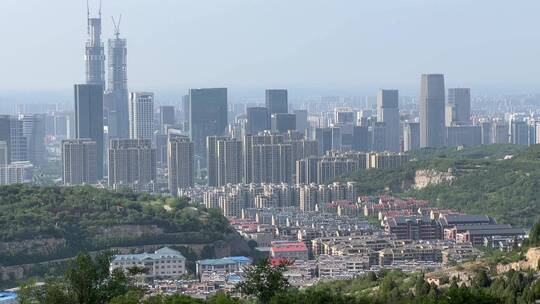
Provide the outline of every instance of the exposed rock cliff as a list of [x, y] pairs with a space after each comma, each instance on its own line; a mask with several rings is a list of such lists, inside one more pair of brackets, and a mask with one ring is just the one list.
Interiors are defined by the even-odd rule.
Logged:
[[416, 189], [420, 189], [424, 188], [429, 185], [444, 183], [450, 183], [456, 178], [451, 168], [447, 172], [443, 172], [431, 169], [426, 170], [417, 170], [415, 174], [415, 182], [414, 186]]

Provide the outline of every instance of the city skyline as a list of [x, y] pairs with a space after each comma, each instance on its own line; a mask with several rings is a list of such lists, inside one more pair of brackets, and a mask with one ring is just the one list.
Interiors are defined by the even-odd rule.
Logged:
[[511, 5], [501, 0], [393, 0], [369, 1], [338, 0], [0, 0], [0, 27], [7, 29], [0, 57], [0, 133], [0, 303], [245, 303], [397, 303], [531, 303], [540, 301], [540, 187], [540, 93], [536, 85], [540, 44], [536, 38], [538, 1], [526, 0]]
[[[285, 87], [306, 90], [310, 88], [369, 91], [384, 87], [396, 87], [408, 94], [418, 94], [416, 79], [420, 73], [443, 73], [453, 80], [452, 87], [494, 88], [503, 83], [509, 90], [519, 87], [534, 91], [533, 75], [537, 69], [532, 63], [540, 47], [535, 44], [517, 50], [514, 46], [532, 42], [527, 38], [534, 34], [534, 20], [525, 17], [540, 6], [535, 1], [526, 1], [519, 7], [505, 5], [502, 1], [476, 1], [472, 3], [461, 1], [447, 1], [435, 4], [420, 0], [397, 4], [359, 4], [344, 0], [331, 3], [298, 1], [291, 3], [282, 1], [245, 3], [232, 0], [225, 3], [210, 1], [199, 3], [163, 1], [158, 8], [149, 1], [139, 1], [135, 4], [127, 1], [103, 1], [102, 42], [114, 37], [114, 27], [109, 16], [123, 14], [122, 35], [130, 41], [130, 88], [137, 90], [163, 90], [184, 91], [190, 87], [236, 87], [240, 90], [268, 87]], [[7, 13], [0, 21], [5, 28], [24, 13], [29, 24], [8, 33], [7, 41], [17, 42], [17, 54], [29, 60], [23, 65], [5, 60], [3, 64], [11, 73], [0, 84], [1, 90], [18, 90], [25, 89], [63, 91], [75, 80], [82, 83], [85, 69], [79, 62], [85, 46], [80, 41], [86, 37], [86, 1], [62, 1], [44, 4], [34, 0], [18, 1], [7, 0], [0, 3], [0, 11]], [[285, 30], [306, 7], [308, 11], [306, 24], [291, 26], [289, 31]], [[20, 39], [39, 32], [45, 17], [51, 36]], [[15, 55], [9, 47], [0, 51], [0, 58], [10, 58]], [[166, 18], [175, 10], [188, 11], [180, 18]], [[383, 26], [366, 27], [382, 17], [387, 17]], [[97, 14], [98, 1], [90, 1], [91, 15]], [[430, 34], [431, 44], [419, 43], [424, 34]], [[34, 56], [36, 47], [50, 61], [41, 60], [41, 56]], [[231, 18], [241, 16], [244, 22], [225, 22]], [[482, 14], [483, 25], [476, 24], [476, 14]], [[62, 11], [62, 18], [50, 18], [50, 14]], [[196, 32], [183, 24], [189, 22], [198, 27]], [[153, 22], [145, 23], [138, 22], [142, 16]], [[459, 14], [460, 23], [450, 22]], [[58, 74], [49, 75], [53, 65]], [[502, 19], [515, 21], [499, 24]], [[396, 54], [389, 45], [401, 51]], [[450, 39], [459, 39], [457, 43], [450, 43]], [[52, 37], [57, 43], [48, 43]], [[217, 42], [224, 47], [215, 48]], [[280, 25], [274, 22], [279, 17]]]

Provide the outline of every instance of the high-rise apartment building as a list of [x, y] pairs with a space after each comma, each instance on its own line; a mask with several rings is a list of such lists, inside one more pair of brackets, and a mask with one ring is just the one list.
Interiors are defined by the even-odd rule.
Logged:
[[353, 129], [351, 146], [352, 150], [359, 151], [368, 152], [370, 149], [370, 144], [369, 127], [367, 126], [354, 126]]
[[532, 126], [535, 130], [535, 136], [534, 140], [535, 144], [540, 144], [540, 122], [537, 122]]
[[166, 167], [167, 163], [167, 149], [168, 135], [166, 134], [156, 134], [154, 140], [156, 152], [156, 160], [159, 167]]
[[313, 157], [307, 157], [303, 159], [297, 160], [295, 166], [295, 180], [296, 184], [308, 184], [317, 182], [318, 174], [317, 167], [318, 169], [318, 164], [321, 158], [312, 156]]
[[320, 154], [324, 154], [332, 149], [333, 145], [333, 132], [332, 128], [316, 128], [312, 130], [312, 139], [315, 140], [318, 144], [318, 150]]
[[420, 147], [440, 147], [444, 145], [445, 108], [445, 94], [444, 75], [440, 74], [423, 74], [421, 78], [420, 109]]
[[[318, 142], [318, 152], [322, 155], [333, 149], [336, 150], [341, 149], [342, 145], [342, 133], [340, 127], [335, 126], [335, 127], [316, 128], [312, 130], [311, 135], [311, 139], [312, 139]], [[351, 141], [355, 141], [352, 138]], [[351, 147], [352, 145], [355, 143], [351, 143]]]
[[253, 182], [256, 183], [281, 183], [279, 182], [289, 183], [293, 182], [293, 169], [292, 149], [290, 144], [282, 143], [284, 144], [270, 144], [254, 145], [252, 148], [252, 154]]
[[41, 165], [46, 163], [47, 159], [47, 153], [44, 140], [45, 140], [45, 115], [39, 114], [24, 114], [19, 116], [19, 120], [22, 121], [22, 134], [26, 140], [26, 149], [27, 159], [35, 165]]
[[63, 138], [63, 139], [67, 138], [68, 132], [68, 123], [69, 119], [68, 119], [67, 115], [61, 114], [55, 114], [53, 117], [53, 127], [54, 131], [53, 133], [56, 137]]
[[509, 127], [508, 123], [500, 121], [498, 121], [493, 123], [492, 135], [493, 137], [492, 143], [495, 144], [508, 144], [509, 142]]
[[449, 126], [453, 124], [470, 124], [471, 114], [471, 105], [470, 88], [448, 88], [448, 103], [446, 109], [446, 125]]
[[6, 143], [7, 151], [7, 159], [6, 164], [9, 164], [11, 161], [11, 117], [8, 115], [0, 115], [0, 141], [2, 141]]
[[278, 134], [267, 131], [256, 135], [246, 135], [243, 142], [244, 168], [245, 183], [276, 182], [292, 183], [295, 179], [294, 172], [296, 161], [307, 157], [319, 155], [318, 144], [312, 140], [306, 140], [302, 134], [298, 132], [289, 132], [285, 134]]
[[130, 94], [129, 107], [129, 134], [131, 139], [152, 139], [154, 128], [154, 94], [146, 92], [136, 92]]
[[151, 189], [149, 187], [156, 179], [156, 150], [152, 148], [152, 143], [150, 139], [111, 139], [108, 152], [108, 184], [110, 188], [127, 187], [133, 188], [139, 190]]
[[0, 185], [20, 184], [25, 183], [31, 183], [33, 179], [33, 171], [34, 167], [31, 162], [27, 161], [17, 161], [9, 164], [5, 166], [0, 166]]
[[189, 131], [190, 121], [190, 117], [189, 119], [190, 113], [190, 103], [189, 98], [190, 100], [190, 95], [188, 94], [189, 95], [184, 95], [183, 94], [181, 103], [182, 115], [182, 126], [184, 131]]
[[276, 113], [271, 115], [271, 121], [272, 131], [278, 132], [281, 133], [285, 133], [291, 130], [296, 130], [296, 118], [295, 114], [281, 113]]
[[[190, 137], [194, 144], [195, 148], [195, 155], [204, 158], [206, 157], [206, 137], [211, 136], [223, 136], [227, 128], [228, 119], [227, 92], [227, 88], [211, 88], [209, 89], [191, 89], [189, 93], [189, 131]], [[204, 160], [202, 164], [206, 164]]]
[[90, 139], [74, 139], [62, 141], [62, 176], [64, 185], [71, 185], [92, 184], [96, 183], [98, 179], [97, 175], [98, 165], [97, 145], [95, 141]]
[[103, 178], [104, 150], [104, 143], [103, 138], [104, 134], [103, 113], [103, 86], [100, 84], [78, 84], [74, 86], [75, 112], [75, 137], [79, 139], [90, 139], [94, 141], [97, 147], [97, 163], [96, 174], [98, 179]]
[[23, 120], [20, 120], [17, 116], [4, 115], [0, 115], [0, 140], [5, 141], [7, 145], [8, 149], [8, 163], [20, 161], [24, 161], [28, 160], [27, 147], [27, 139], [24, 135]]
[[511, 144], [520, 145], [528, 145], [529, 143], [529, 128], [528, 124], [524, 121], [518, 120], [511, 120], [510, 123], [510, 127], [509, 131], [510, 137], [510, 142]]
[[377, 121], [385, 124], [385, 150], [393, 152], [400, 152], [400, 120], [398, 104], [399, 102], [399, 95], [398, 90], [379, 90], [377, 97]]
[[317, 162], [317, 184], [323, 184], [329, 182], [343, 175], [353, 173], [359, 171], [361, 167], [359, 167], [359, 162], [355, 160], [349, 158], [335, 157], [324, 157]]
[[338, 124], [354, 124], [356, 117], [356, 115], [352, 108], [348, 107], [338, 107], [334, 109], [333, 118], [334, 122]]
[[485, 121], [480, 123], [481, 129], [482, 146], [483, 145], [488, 145], [493, 143], [493, 123], [490, 121]]
[[246, 135], [243, 140], [244, 170], [244, 177], [247, 184], [253, 182], [253, 173], [254, 169], [253, 165], [253, 148], [255, 145], [270, 144], [280, 144], [284, 142], [284, 136], [281, 134], [274, 134], [265, 131], [261, 133], [252, 135]]
[[370, 150], [380, 152], [382, 152], [386, 150], [386, 146], [387, 140], [386, 142], [387, 129], [386, 124], [381, 122], [377, 122], [372, 124], [373, 125], [369, 127], [370, 143]]
[[170, 194], [176, 197], [181, 189], [190, 188], [194, 186], [194, 175], [195, 171], [194, 166], [194, 144], [188, 137], [174, 134], [169, 134], [168, 147], [168, 182]]
[[266, 108], [268, 108], [270, 115], [277, 113], [288, 113], [288, 91], [285, 89], [271, 89], [266, 91], [265, 100]]
[[3, 166], [5, 166], [9, 164], [9, 151], [7, 142], [3, 140], [0, 140], [0, 167]]
[[115, 27], [115, 39], [108, 39], [108, 73], [107, 90], [105, 94], [104, 110], [106, 114], [108, 130], [111, 138], [129, 138], [129, 112], [128, 108], [129, 96], [127, 82], [127, 40], [120, 37], [119, 28]]
[[206, 144], [207, 176], [207, 182], [208, 186], [213, 187], [218, 186], [219, 172], [218, 167], [218, 150], [217, 146], [218, 141], [222, 140], [226, 140], [229, 138], [225, 136], [208, 136], [206, 139]]
[[286, 142], [291, 145], [292, 151], [292, 157], [294, 161], [308, 157], [314, 157], [319, 156], [318, 147], [318, 143], [313, 140], [308, 140], [301, 138], [303, 139], [299, 139], [289, 140]]
[[410, 155], [406, 154], [396, 153], [391, 153], [386, 152], [382, 153], [370, 153], [367, 155], [368, 159], [368, 168], [373, 169], [384, 169], [397, 168], [401, 166], [410, 160]]
[[215, 136], [207, 137], [208, 186], [216, 187], [217, 186], [222, 186], [230, 183], [234, 184], [242, 182], [244, 173], [243, 168], [243, 142], [233, 138]]
[[305, 134], [309, 127], [308, 118], [308, 111], [306, 110], [294, 110], [294, 114], [296, 119], [296, 130], [301, 132]]
[[246, 111], [247, 117], [246, 130], [246, 134], [258, 134], [258, 133], [266, 130], [270, 130], [271, 126], [270, 121], [270, 116], [268, 108], [264, 107], [248, 107]]
[[160, 131], [162, 134], [166, 134], [167, 132], [166, 128], [169, 126], [176, 125], [175, 108], [174, 106], [160, 106], [159, 109], [159, 117]]
[[229, 183], [234, 184], [241, 183], [243, 178], [243, 168], [242, 145], [241, 141], [234, 139], [217, 140], [217, 169], [218, 175], [217, 181], [218, 187]]
[[481, 126], [477, 125], [454, 125], [446, 127], [446, 146], [453, 147], [459, 146], [470, 147], [481, 145], [482, 139], [482, 133]]
[[404, 150], [405, 152], [419, 149], [420, 147], [420, 123], [416, 122], [408, 122], [410, 123], [405, 123], [403, 128]]

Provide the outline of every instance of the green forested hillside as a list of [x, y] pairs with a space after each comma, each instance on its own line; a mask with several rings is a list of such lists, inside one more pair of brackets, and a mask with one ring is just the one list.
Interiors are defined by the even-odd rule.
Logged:
[[[22, 185], [0, 187], [0, 265], [32, 262], [72, 256], [80, 250], [98, 250], [114, 246], [123, 246], [166, 243], [181, 244], [204, 244], [223, 239], [226, 234], [232, 231], [226, 219], [216, 210], [207, 210], [202, 207], [189, 205], [189, 199], [167, 199], [143, 194], [102, 190], [89, 187], [39, 187]], [[41, 240], [53, 240], [43, 245]], [[163, 205], [170, 205], [167, 211]]]
[[[369, 194], [387, 192], [400, 193], [431, 201], [436, 206], [461, 210], [470, 213], [481, 213], [493, 216], [501, 222], [530, 227], [540, 217], [540, 146], [525, 148], [507, 145], [493, 145], [466, 149], [459, 151], [449, 148], [438, 150], [422, 150], [413, 154], [413, 161], [401, 168], [389, 170], [374, 170], [361, 172], [355, 175], [354, 179], [359, 183], [360, 191]], [[412, 186], [416, 170], [423, 169], [432, 169], [446, 173], [450, 167], [457, 178], [450, 184], [432, 185], [420, 190], [415, 190]], [[503, 159], [507, 155], [513, 155], [512, 159]]]

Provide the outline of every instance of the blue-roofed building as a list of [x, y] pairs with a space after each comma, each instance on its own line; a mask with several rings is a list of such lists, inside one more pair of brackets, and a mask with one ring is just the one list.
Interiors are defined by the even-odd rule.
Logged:
[[231, 284], [235, 284], [239, 283], [243, 281], [243, 278], [237, 274], [235, 273], [231, 273], [226, 276], [226, 281]]
[[196, 266], [197, 275], [201, 278], [204, 273], [214, 273], [225, 274], [234, 273], [242, 270], [243, 267], [251, 264], [252, 262], [251, 258], [240, 256], [235, 256], [233, 257], [227, 257], [219, 259], [209, 259], [201, 260], [197, 261]]
[[121, 255], [116, 255], [110, 265], [110, 270], [119, 269], [126, 271], [135, 267], [145, 269], [145, 273], [141, 275], [148, 278], [167, 278], [180, 276], [186, 274], [185, 257], [180, 252], [167, 247], [164, 247], [152, 253], [131, 254]]
[[238, 263], [238, 264], [245, 265], [249, 265], [253, 262], [252, 261], [250, 258], [243, 256], [234, 256], [230, 257], [227, 257], [225, 258], [230, 259]]
[[17, 294], [13, 292], [9, 292], [5, 291], [4, 292], [0, 292], [0, 304], [13, 304], [18, 303], [17, 296]]

